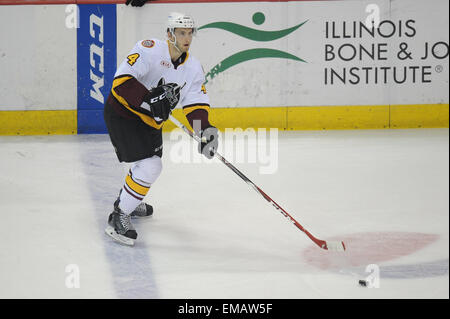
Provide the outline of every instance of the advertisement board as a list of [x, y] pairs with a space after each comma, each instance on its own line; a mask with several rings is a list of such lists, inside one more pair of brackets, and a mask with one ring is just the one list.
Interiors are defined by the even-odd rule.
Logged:
[[[166, 39], [166, 17], [173, 11], [190, 13], [196, 21], [199, 29], [189, 52], [201, 61], [205, 74], [205, 85], [211, 101], [211, 117], [219, 128], [234, 127], [275, 127], [281, 129], [333, 129], [431, 127], [448, 127], [449, 30], [448, 25], [449, 2], [445, 0], [423, 1], [419, 0], [325, 1], [157, 1], [139, 8], [128, 7], [116, 0], [101, 4], [84, 1], [64, 1], [64, 5], [0, 5], [2, 39], [9, 43], [0, 52], [2, 98], [0, 102], [0, 119], [8, 119], [8, 127], [0, 132], [5, 135], [23, 119], [22, 113], [12, 114], [1, 111], [65, 111], [52, 114], [52, 119], [64, 116], [77, 119], [66, 132], [91, 133], [105, 133], [102, 116], [103, 104], [108, 95], [115, 70], [137, 41], [154, 38]], [[25, 15], [16, 33], [7, 32]], [[45, 118], [34, 122], [35, 113], [27, 124], [46, 123]], [[19, 128], [12, 134], [27, 134]], [[67, 119], [61, 120], [61, 125], [66, 125]], [[48, 134], [52, 129], [43, 129]]]

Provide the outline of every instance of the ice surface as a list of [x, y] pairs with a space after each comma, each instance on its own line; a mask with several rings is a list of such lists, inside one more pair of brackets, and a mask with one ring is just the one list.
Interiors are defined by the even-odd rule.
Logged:
[[[259, 174], [262, 163], [233, 163], [316, 237], [326, 240], [344, 240], [348, 251], [340, 253], [321, 250], [235, 174], [219, 161], [205, 164], [192, 155], [191, 163], [180, 163], [173, 151], [179, 149], [180, 143], [190, 144], [189, 137], [174, 139], [174, 135], [164, 134], [163, 172], [145, 199], [156, 210], [152, 218], [133, 222], [139, 234], [135, 247], [120, 246], [104, 234], [108, 215], [123, 183], [126, 170], [117, 160], [107, 135], [0, 137], [0, 202], [2, 233], [0, 244], [0, 298], [449, 298], [449, 133], [448, 129], [420, 129], [416, 130], [375, 130], [278, 132], [277, 168], [274, 174]], [[358, 281], [376, 273], [378, 268], [380, 288], [361, 288]], [[75, 265], [79, 271], [79, 288], [70, 288], [74, 274], [70, 265]]]

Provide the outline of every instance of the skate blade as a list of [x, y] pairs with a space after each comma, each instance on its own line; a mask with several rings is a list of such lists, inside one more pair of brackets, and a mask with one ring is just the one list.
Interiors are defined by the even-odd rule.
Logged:
[[115, 231], [113, 227], [109, 226], [105, 229], [105, 233], [116, 241], [120, 243], [121, 244], [129, 246], [134, 246], [134, 240], [125, 236], [119, 234]]

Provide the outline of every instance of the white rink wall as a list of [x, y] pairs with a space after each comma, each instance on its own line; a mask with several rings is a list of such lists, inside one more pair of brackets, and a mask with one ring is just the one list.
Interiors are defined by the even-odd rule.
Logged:
[[[307, 61], [303, 62], [280, 58], [263, 58], [246, 61], [217, 74], [207, 85], [211, 99], [217, 107], [307, 106], [334, 105], [431, 104], [448, 102], [448, 0], [425, 1], [415, 0], [377, 1], [306, 1], [227, 3], [187, 3], [147, 5], [139, 9], [117, 4], [117, 58], [119, 64], [137, 40], [152, 37], [163, 38], [167, 13], [176, 10], [193, 14], [200, 27], [215, 22], [229, 22], [257, 30], [268, 31], [284, 30], [306, 21], [300, 28], [279, 39], [265, 42], [252, 40], [218, 28], [200, 29], [190, 52], [202, 62], [206, 73], [228, 57], [246, 50], [262, 48], [282, 51]], [[0, 32], [2, 43], [0, 51], [1, 89], [0, 110], [76, 109], [77, 84], [76, 29], [66, 27], [67, 5], [23, 6], [0, 6]], [[366, 12], [368, 4], [377, 4], [381, 21], [391, 21], [381, 25], [381, 33], [388, 36], [353, 36], [353, 22], [365, 21], [373, 12]], [[350, 44], [357, 48], [361, 45], [368, 50], [381, 44], [380, 59], [365, 56], [360, 61], [358, 56], [348, 61], [337, 58], [326, 62], [326, 45], [333, 45], [335, 54], [341, 48], [342, 55], [348, 59], [352, 54]], [[387, 72], [387, 84], [381, 83], [384, 74], [382, 68], [396, 66], [403, 73], [403, 67], [410, 67], [404, 84], [393, 83], [391, 71]], [[331, 68], [342, 75], [343, 68], [347, 68], [347, 77], [345, 85], [335, 77], [334, 85], [330, 83]], [[364, 67], [378, 68], [378, 84], [373, 84], [375, 75], [369, 76], [369, 84], [365, 83]], [[401, 60], [397, 57], [402, 42], [407, 44], [412, 59]], [[436, 43], [435, 52], [442, 60], [431, 55], [423, 59], [426, 44], [429, 48]], [[351, 67], [358, 68], [359, 84], [351, 84], [350, 80], [357, 81], [349, 72]], [[251, 19], [255, 13], [263, 13], [265, 20], [258, 25]], [[328, 83], [325, 85], [325, 69], [328, 69]], [[352, 36], [343, 39], [344, 32]]]
[[[0, 0], [0, 71], [0, 135], [73, 134], [107, 133], [102, 112], [117, 65], [122, 62], [137, 41], [152, 38], [165, 39], [167, 14], [176, 11], [192, 14], [199, 26], [190, 53], [202, 62], [206, 78], [205, 84], [211, 103], [211, 121], [221, 130], [228, 128], [276, 128], [284, 130], [361, 129], [448, 127], [449, 120], [449, 62], [449, 2], [445, 0], [423, 1], [419, 0], [328, 1], [205, 2], [201, 3], [157, 1], [138, 8], [114, 1], [95, 1], [85, 4], [43, 5], [2, 5], [7, 0]], [[180, 105], [173, 115], [183, 118]], [[170, 122], [163, 130], [176, 128]]]
[[66, 11], [66, 5], [18, 6], [0, 6], [0, 111], [27, 110], [69, 110], [76, 109], [77, 89], [77, 82], [76, 29], [65, 27]]
[[[315, 1], [185, 4], [150, 6], [138, 11], [129, 10], [125, 7], [118, 7], [118, 63], [122, 60], [136, 41], [149, 37], [165, 38], [163, 25], [168, 12], [175, 10], [192, 13], [200, 27], [216, 22], [231, 22], [255, 29], [266, 31], [284, 30], [305, 22], [300, 28], [288, 35], [277, 40], [264, 42], [254, 41], [224, 30], [214, 28], [200, 29], [190, 51], [201, 60], [207, 73], [223, 60], [241, 51], [259, 48], [274, 49], [289, 53], [302, 59], [306, 62], [275, 58], [257, 59], [239, 64], [217, 75], [207, 86], [212, 99], [218, 107], [357, 105], [411, 104], [448, 103], [448, 0], [422, 1], [418, 0], [378, 1]], [[365, 22], [374, 11], [366, 12], [370, 4], [376, 4], [379, 10], [380, 32], [373, 37], [364, 32], [359, 37], [359, 24], [355, 35], [352, 29], [353, 23]], [[404, 67], [413, 67], [407, 74], [407, 80], [401, 84], [393, 83], [392, 71], [388, 70], [387, 81], [383, 83], [383, 67], [396, 67], [401, 70], [402, 80]], [[342, 74], [343, 67], [347, 69], [347, 80], [345, 84], [338, 81], [325, 83], [325, 69], [334, 69]], [[353, 59], [353, 48], [359, 51], [360, 45], [371, 52], [373, 45], [382, 51], [375, 50], [375, 59], [364, 54], [361, 60], [357, 54]], [[412, 59], [401, 60], [397, 57], [402, 42], [407, 44]], [[439, 42], [444, 42], [435, 46], [436, 55], [447, 58], [439, 59], [429, 55], [424, 59], [426, 43], [429, 47]], [[364, 67], [378, 68], [378, 83], [374, 84], [376, 75], [370, 75], [366, 85]], [[345, 61], [337, 56], [331, 61], [331, 52], [327, 59], [325, 53], [326, 45], [331, 45], [335, 54], [340, 50]], [[263, 13], [266, 20], [258, 26], [251, 20], [255, 13]], [[359, 68], [360, 83], [353, 84], [357, 79], [349, 74], [351, 68]]]

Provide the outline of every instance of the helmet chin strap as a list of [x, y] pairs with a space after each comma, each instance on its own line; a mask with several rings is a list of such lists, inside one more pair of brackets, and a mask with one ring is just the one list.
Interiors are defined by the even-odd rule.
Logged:
[[178, 51], [181, 55], [183, 53], [179, 47], [178, 48], [177, 44], [174, 44], [174, 46]]
[[177, 49], [180, 54], [182, 54], [183, 53], [179, 47], [178, 46], [176, 42], [176, 37], [175, 33], [171, 31], [171, 35], [174, 37], [174, 41], [171, 41], [169, 37], [169, 42]]

